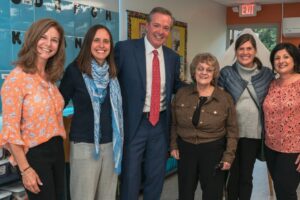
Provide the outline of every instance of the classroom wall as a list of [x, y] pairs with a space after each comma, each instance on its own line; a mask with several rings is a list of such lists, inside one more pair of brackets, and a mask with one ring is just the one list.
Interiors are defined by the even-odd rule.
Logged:
[[227, 17], [226, 21], [227, 25], [235, 25], [256, 24], [277, 24], [280, 28], [279, 27], [280, 33], [279, 42], [281, 41], [286, 42], [290, 42], [296, 45], [297, 47], [300, 43], [300, 38], [285, 38], [282, 34], [281, 28], [282, 26], [282, 18], [285, 17], [300, 17], [300, 3], [284, 3], [282, 4], [269, 4], [261, 5], [262, 10], [258, 12], [257, 11], [257, 16], [253, 17], [239, 17], [239, 13], [236, 13], [232, 11], [232, 7], [227, 7]]

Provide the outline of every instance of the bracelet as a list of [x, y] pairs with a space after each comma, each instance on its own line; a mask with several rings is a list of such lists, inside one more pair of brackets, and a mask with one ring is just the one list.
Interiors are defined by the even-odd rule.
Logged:
[[22, 177], [24, 175], [27, 170], [31, 168], [31, 166], [29, 166], [25, 168], [21, 173]]

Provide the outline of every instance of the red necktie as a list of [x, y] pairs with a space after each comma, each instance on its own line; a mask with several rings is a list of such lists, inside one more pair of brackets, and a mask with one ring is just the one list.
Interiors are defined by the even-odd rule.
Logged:
[[150, 123], [154, 126], [156, 125], [159, 119], [160, 107], [160, 68], [159, 63], [158, 54], [157, 50], [153, 50], [153, 55], [154, 53], [152, 64], [152, 82], [151, 97], [150, 112], [149, 119]]

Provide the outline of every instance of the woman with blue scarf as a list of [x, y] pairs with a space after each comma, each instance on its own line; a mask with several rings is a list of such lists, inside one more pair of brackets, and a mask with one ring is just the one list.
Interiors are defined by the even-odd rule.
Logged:
[[71, 99], [74, 107], [74, 114], [72, 120], [70, 131], [70, 191], [72, 200], [78, 200], [115, 199], [117, 184], [117, 178], [121, 171], [121, 166], [123, 142], [123, 118], [121, 94], [114, 60], [112, 35], [108, 29], [102, 25], [95, 25], [89, 29], [85, 36], [81, 49], [77, 57], [67, 68], [60, 85], [60, 89], [65, 101], [66, 106]]

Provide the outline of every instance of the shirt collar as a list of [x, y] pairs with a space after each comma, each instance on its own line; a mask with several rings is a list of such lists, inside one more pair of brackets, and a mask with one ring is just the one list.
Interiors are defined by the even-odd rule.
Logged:
[[[145, 35], [144, 39], [146, 54], [146, 55], [151, 54], [152, 54], [153, 50], [155, 50], [155, 49], [151, 44]], [[162, 46], [161, 46], [157, 49], [156, 50], [158, 51], [158, 55], [163, 55], [162, 52], [163, 54], [162, 50]]]
[[[215, 99], [217, 101], [221, 101], [223, 97], [222, 96], [218, 90], [222, 90], [217, 86], [215, 86], [214, 90], [211, 96], [209, 97], [207, 101], [209, 101], [213, 99]], [[197, 87], [195, 83], [194, 83], [191, 91], [191, 95], [198, 95]]]

